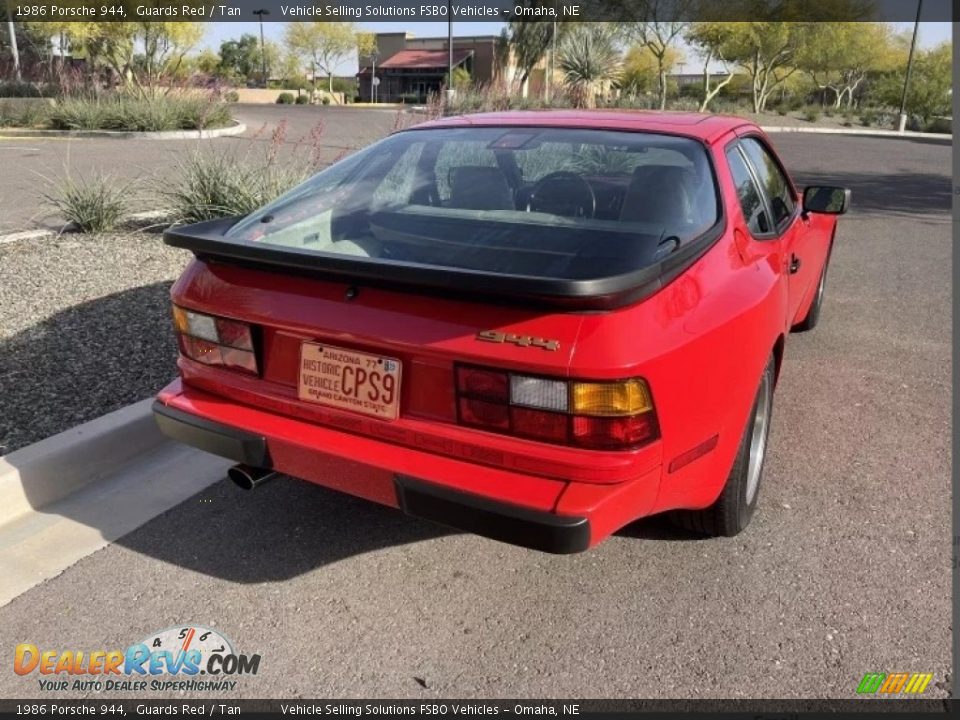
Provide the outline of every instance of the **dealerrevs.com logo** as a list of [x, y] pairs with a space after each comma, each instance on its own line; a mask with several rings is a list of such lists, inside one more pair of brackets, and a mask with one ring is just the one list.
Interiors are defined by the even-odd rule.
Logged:
[[22, 676], [37, 675], [40, 691], [134, 692], [147, 691], [234, 691], [238, 683], [236, 677], [257, 674], [261, 658], [259, 654], [241, 654], [236, 652], [230, 640], [216, 630], [198, 625], [183, 625], [158, 631], [122, 650], [63, 650], [41, 649], [36, 644], [22, 643], [16, 646], [14, 656], [14, 672]]

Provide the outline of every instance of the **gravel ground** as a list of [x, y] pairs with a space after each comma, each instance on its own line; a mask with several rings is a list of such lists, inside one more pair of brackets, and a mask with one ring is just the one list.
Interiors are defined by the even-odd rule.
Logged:
[[190, 258], [190, 253], [163, 245], [159, 234], [138, 233], [102, 235], [62, 235], [53, 239], [20, 242], [0, 246], [0, 455], [152, 395], [175, 374], [176, 351], [170, 324], [168, 289]]

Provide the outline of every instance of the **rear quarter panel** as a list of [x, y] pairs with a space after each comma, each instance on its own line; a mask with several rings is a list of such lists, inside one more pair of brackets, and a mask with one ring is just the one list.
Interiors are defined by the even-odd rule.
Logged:
[[[572, 361], [571, 374], [575, 376], [616, 378], [640, 375], [648, 381], [662, 431], [662, 469], [660, 490], [652, 512], [681, 507], [703, 507], [715, 501], [727, 477], [764, 367], [783, 326], [785, 304], [774, 273], [768, 264], [754, 263], [745, 265], [728, 234], [689, 270], [645, 302], [624, 311], [588, 316], [584, 320]], [[715, 450], [673, 472], [668, 471], [671, 460], [716, 436], [718, 440]]]

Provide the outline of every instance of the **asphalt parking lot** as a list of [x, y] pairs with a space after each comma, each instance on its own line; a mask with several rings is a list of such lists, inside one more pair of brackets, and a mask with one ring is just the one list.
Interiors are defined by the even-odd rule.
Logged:
[[189, 153], [213, 151], [235, 152], [240, 156], [267, 150], [278, 125], [283, 124], [281, 149], [293, 153], [311, 151], [316, 142], [321, 159], [331, 161], [344, 152], [365, 145], [389, 132], [398, 121], [396, 110], [316, 106], [235, 105], [234, 116], [248, 127], [243, 135], [204, 140], [120, 140], [101, 138], [15, 137], [0, 130], [0, 168], [7, 170], [0, 173], [0, 235], [39, 227], [59, 230], [64, 223], [41, 198], [50, 192], [57, 178], [70, 174], [74, 177], [90, 177], [96, 174], [113, 175], [127, 184], [134, 199], [134, 211], [156, 209], [151, 187], [158, 179], [174, 181], [179, 160]]
[[[912, 140], [778, 134], [773, 141], [799, 182], [836, 182], [853, 188], [854, 210], [841, 220], [821, 325], [812, 333], [790, 337], [775, 402], [771, 446], [758, 514], [744, 535], [730, 539], [699, 540], [656, 518], [633, 524], [593, 551], [573, 556], [549, 556], [454, 532], [288, 478], [247, 494], [224, 480], [0, 609], [0, 645], [30, 642], [49, 648], [122, 648], [153, 630], [185, 622], [214, 626], [232, 639], [239, 650], [262, 655], [260, 673], [239, 683], [235, 697], [472, 697], [851, 698], [864, 672], [934, 672], [926, 697], [947, 697], [951, 687], [951, 347], [951, 152], [947, 144]], [[0, 672], [0, 697], [37, 696], [36, 679]], [[331, 464], [330, 474], [350, 471]]]

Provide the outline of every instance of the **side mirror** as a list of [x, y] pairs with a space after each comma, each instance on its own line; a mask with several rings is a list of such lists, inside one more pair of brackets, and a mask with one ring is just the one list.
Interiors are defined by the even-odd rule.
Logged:
[[851, 203], [851, 190], [846, 188], [827, 186], [810, 186], [803, 189], [802, 208], [805, 213], [811, 212], [816, 213], [837, 215], [846, 213]]

